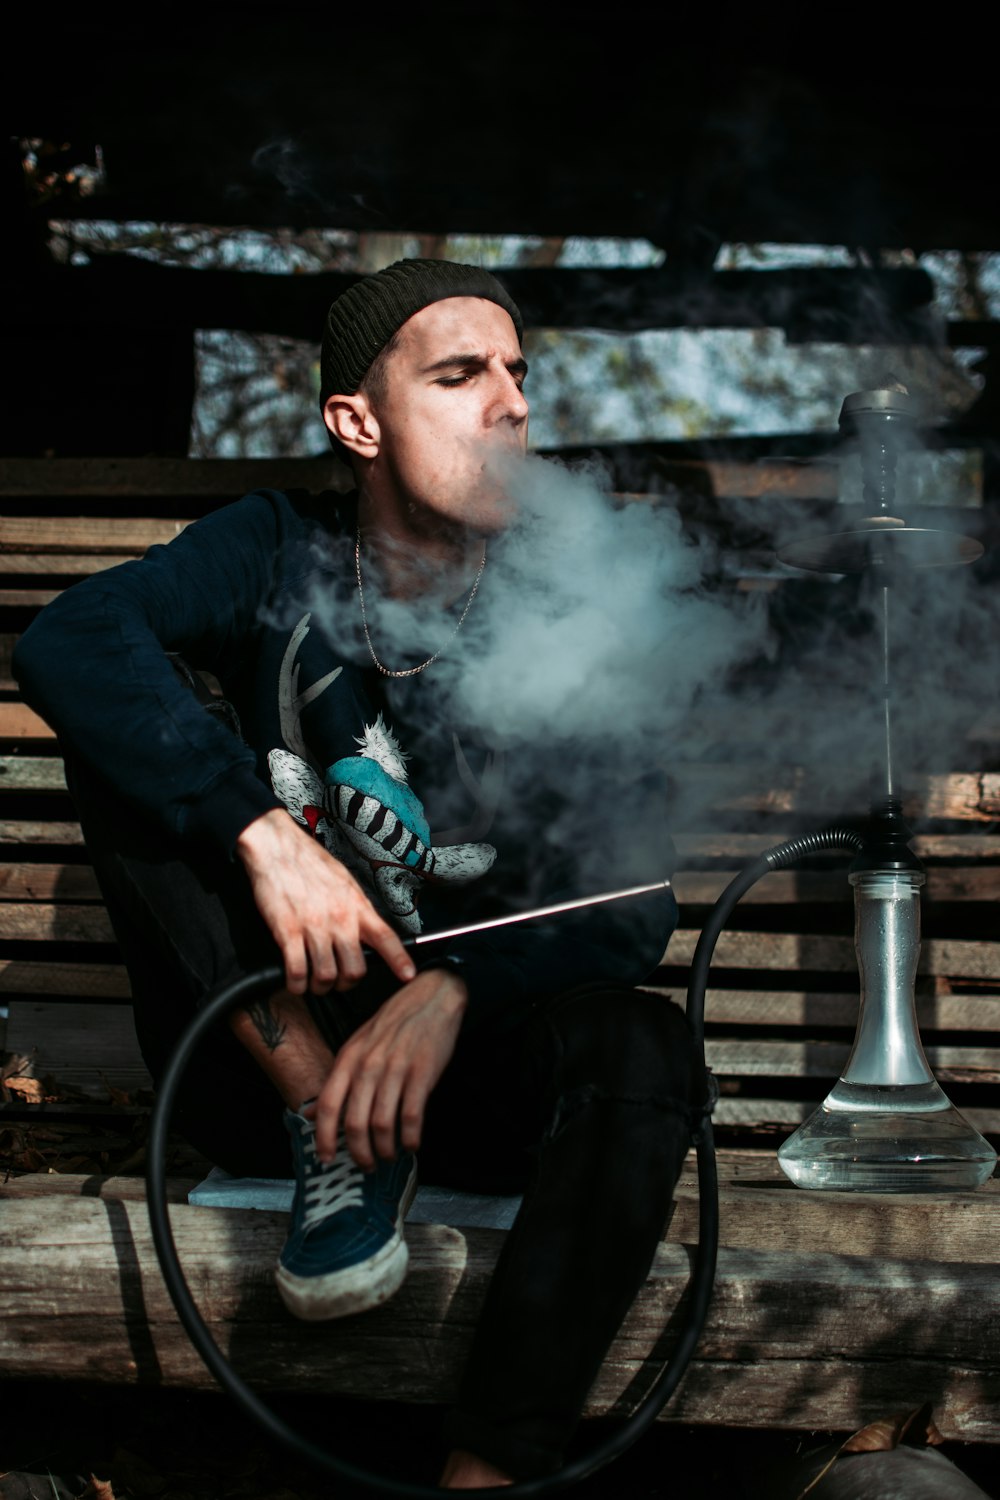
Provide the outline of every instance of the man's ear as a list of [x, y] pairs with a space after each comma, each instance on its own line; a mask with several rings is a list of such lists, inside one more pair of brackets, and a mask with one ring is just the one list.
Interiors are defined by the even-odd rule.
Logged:
[[353, 395], [334, 394], [328, 398], [323, 411], [324, 422], [330, 432], [351, 454], [364, 459], [373, 459], [378, 455], [380, 440], [380, 430], [378, 421], [366, 395], [360, 391]]

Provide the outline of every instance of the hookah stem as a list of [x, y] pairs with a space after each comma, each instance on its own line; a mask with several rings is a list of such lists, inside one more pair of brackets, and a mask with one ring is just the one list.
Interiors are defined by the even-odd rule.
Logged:
[[883, 699], [885, 798], [891, 801], [895, 795], [893, 767], [891, 711], [890, 644], [890, 620], [889, 603], [890, 591], [888, 582], [884, 576], [881, 580], [882, 610], [882, 695]]
[[670, 879], [665, 879], [648, 884], [629, 887], [586, 897], [570, 899], [525, 911], [470, 923], [444, 930], [402, 939], [403, 947], [417, 947], [430, 943], [435, 943], [478, 932], [512, 925], [530, 920], [670, 889]]

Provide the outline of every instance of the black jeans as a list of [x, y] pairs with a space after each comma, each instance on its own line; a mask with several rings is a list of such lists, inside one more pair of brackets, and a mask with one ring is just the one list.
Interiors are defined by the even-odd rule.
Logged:
[[[508, 1235], [486, 1298], [457, 1407], [447, 1421], [448, 1442], [476, 1453], [518, 1478], [558, 1468], [592, 1381], [648, 1269], [667, 1219], [673, 1189], [691, 1138], [690, 1110], [704, 1098], [704, 1081], [687, 1021], [677, 1006], [649, 993], [602, 983], [550, 997], [497, 1030], [477, 1030], [474, 1013], [460, 1036], [456, 1052], [428, 1104], [419, 1170], [424, 1181], [486, 1192], [525, 1191], [523, 1206]], [[208, 992], [220, 984], [277, 960], [277, 951], [259, 918], [242, 867], [173, 848], [134, 817], [122, 817], [88, 778], [68, 764], [70, 784], [130, 977], [139, 1043], [154, 1079], [160, 1075], [177, 1039]], [[207, 1157], [236, 1175], [290, 1176], [290, 1157], [278, 1094], [229, 1031], [220, 1025], [202, 1045], [179, 1091], [174, 1124]], [[317, 1015], [327, 1036], [346, 1035], [390, 994], [397, 981], [379, 964], [350, 995], [325, 999]]]

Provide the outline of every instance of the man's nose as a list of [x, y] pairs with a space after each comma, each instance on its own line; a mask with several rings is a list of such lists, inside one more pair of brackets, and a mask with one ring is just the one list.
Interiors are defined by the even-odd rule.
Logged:
[[495, 400], [495, 420], [506, 419], [518, 425], [525, 421], [529, 413], [529, 405], [517, 380], [506, 369], [498, 375]]

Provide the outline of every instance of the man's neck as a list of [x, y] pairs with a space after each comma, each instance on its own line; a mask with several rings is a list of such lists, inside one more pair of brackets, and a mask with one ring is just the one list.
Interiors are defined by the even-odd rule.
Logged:
[[390, 509], [376, 504], [362, 491], [359, 495], [358, 517], [362, 566], [380, 593], [397, 599], [424, 598], [446, 609], [467, 592], [483, 560], [484, 544], [482, 538], [445, 523], [417, 527]]

